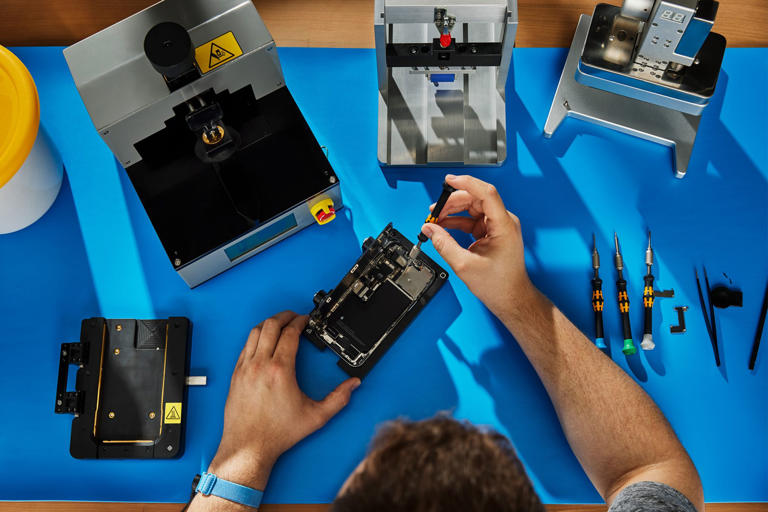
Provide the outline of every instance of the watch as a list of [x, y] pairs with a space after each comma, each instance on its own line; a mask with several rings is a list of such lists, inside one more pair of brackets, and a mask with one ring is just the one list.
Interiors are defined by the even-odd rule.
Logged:
[[256, 508], [260, 505], [263, 495], [263, 491], [255, 489], [222, 479], [211, 473], [204, 472], [200, 475], [195, 489], [195, 493], [200, 493], [206, 496], [211, 495], [250, 507]]

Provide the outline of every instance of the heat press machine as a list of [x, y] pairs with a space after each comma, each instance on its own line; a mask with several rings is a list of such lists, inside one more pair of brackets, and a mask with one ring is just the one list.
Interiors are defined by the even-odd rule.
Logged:
[[725, 37], [711, 31], [718, 9], [718, 2], [710, 0], [624, 0], [621, 7], [602, 3], [597, 5], [592, 16], [581, 15], [544, 129], [544, 136], [551, 137], [564, 119], [569, 116], [588, 121], [673, 148], [676, 176], [681, 179], [686, 174], [701, 116], [714, 93], [726, 45]]
[[311, 224], [330, 222], [342, 204], [338, 179], [287, 88], [273, 39], [250, 0], [164, 0], [63, 50], [80, 95], [98, 132], [126, 171], [175, 270], [192, 288]]
[[440, 1], [376, 0], [374, 26], [379, 92], [378, 137], [378, 159], [382, 165], [402, 166], [421, 165], [499, 165], [505, 160], [507, 152], [505, 90], [517, 28], [517, 0], [444, 0]]

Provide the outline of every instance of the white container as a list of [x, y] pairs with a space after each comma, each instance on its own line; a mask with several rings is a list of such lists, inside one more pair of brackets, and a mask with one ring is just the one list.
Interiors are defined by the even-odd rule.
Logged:
[[46, 213], [56, 199], [62, 183], [63, 167], [61, 159], [39, 122], [39, 100], [33, 79], [21, 61], [7, 49], [0, 45], [0, 116], [7, 136], [0, 138], [0, 234], [12, 233], [28, 226], [36, 221]]

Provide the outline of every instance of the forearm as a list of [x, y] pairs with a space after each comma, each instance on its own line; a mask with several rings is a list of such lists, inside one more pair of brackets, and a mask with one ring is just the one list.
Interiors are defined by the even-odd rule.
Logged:
[[696, 470], [672, 429], [653, 401], [640, 387], [586, 338], [545, 296], [532, 286], [518, 300], [512, 301], [509, 309], [498, 315], [516, 339], [538, 374], [552, 401], [570, 445], [590, 479], [608, 503], [621, 488], [629, 483], [645, 479], [656, 479], [674, 487], [684, 494], [701, 510], [703, 501], [700, 482]]

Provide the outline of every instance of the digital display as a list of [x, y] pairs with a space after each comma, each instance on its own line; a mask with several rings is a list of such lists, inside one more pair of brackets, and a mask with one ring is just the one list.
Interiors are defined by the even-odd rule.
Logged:
[[675, 12], [672, 10], [667, 9], [662, 12], [661, 17], [663, 19], [671, 21], [678, 23], [683, 23], [685, 19], [685, 13]]
[[295, 216], [293, 214], [289, 214], [266, 227], [254, 233], [240, 241], [228, 247], [224, 250], [228, 258], [232, 261], [252, 251], [279, 236], [298, 226]]

